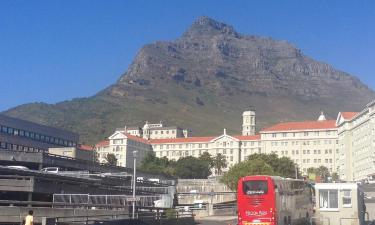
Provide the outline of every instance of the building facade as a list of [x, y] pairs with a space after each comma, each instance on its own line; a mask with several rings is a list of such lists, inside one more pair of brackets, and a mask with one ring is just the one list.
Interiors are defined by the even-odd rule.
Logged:
[[110, 136], [108, 141], [102, 141], [96, 145], [96, 153], [98, 156], [99, 162], [106, 163], [106, 156], [109, 154], [115, 154], [117, 161], [117, 166], [127, 167], [129, 168], [133, 168], [133, 163], [134, 157], [133, 152], [137, 150], [137, 165], [139, 165], [142, 160], [147, 154], [147, 153], [151, 151], [151, 146], [148, 141], [142, 138], [135, 136], [129, 134], [123, 131], [117, 131]]
[[188, 130], [180, 128], [181, 127], [175, 126], [171, 126], [165, 127], [162, 122], [158, 123], [152, 124], [147, 121], [146, 122], [142, 128], [140, 127], [133, 127], [117, 128], [116, 131], [122, 131], [134, 136], [141, 137], [147, 140], [154, 139], [180, 138], [187, 137], [188, 137], [189, 133]]
[[92, 146], [84, 145], [79, 144], [77, 147], [65, 147], [53, 148], [49, 148], [48, 151], [51, 154], [58, 155], [72, 158], [77, 159], [83, 160], [92, 161], [94, 157], [94, 150]]
[[360, 113], [352, 112], [338, 113], [337, 124], [339, 132], [340, 156], [340, 176], [343, 180], [350, 181], [357, 181], [369, 179], [374, 179], [375, 173], [375, 100], [367, 105]]
[[47, 152], [49, 148], [54, 147], [74, 147], [78, 145], [79, 139], [79, 135], [75, 133], [59, 129], [52, 127], [46, 126], [31, 122], [6, 116], [4, 115], [0, 115], [0, 149], [4, 149], [24, 151], [43, 152]]
[[223, 134], [219, 136], [197, 137], [166, 139], [158, 139], [150, 140], [150, 143], [154, 152], [157, 157], [166, 157], [171, 160], [178, 160], [179, 158], [189, 156], [198, 157], [206, 152], [213, 156], [220, 154], [225, 155], [228, 164], [227, 168], [222, 171], [224, 171], [243, 160], [249, 155], [255, 153], [261, 153], [262, 151], [259, 135], [245, 136], [241, 135], [233, 136], [227, 134], [225, 128]]
[[245, 136], [251, 135], [255, 135], [256, 131], [255, 133], [256, 126], [255, 121], [255, 111], [244, 111], [242, 117], [243, 117], [242, 130], [242, 135]]
[[324, 166], [328, 168], [330, 172], [337, 172], [338, 168], [338, 135], [336, 126], [334, 120], [322, 120], [320, 117], [320, 120], [314, 121], [294, 122], [280, 123], [264, 129], [260, 133], [264, 152], [268, 154], [275, 153], [280, 157], [288, 157], [294, 161], [305, 175], [308, 168], [317, 168], [321, 166]]
[[[151, 136], [154, 128], [161, 132], [163, 126], [152, 126], [147, 134], [154, 138], [147, 140], [142, 139], [145, 146], [148, 144], [157, 157], [166, 157], [171, 160], [177, 160], [182, 157], [190, 156], [197, 157], [206, 152], [215, 157], [219, 153], [226, 156], [228, 166], [223, 171], [240, 162], [245, 160], [250, 155], [255, 153], [276, 154], [280, 157], [289, 157], [297, 164], [302, 173], [306, 174], [308, 168], [312, 167], [317, 168], [321, 166], [325, 166], [332, 172], [337, 172], [338, 168], [338, 137], [336, 121], [332, 120], [326, 120], [323, 112], [316, 121], [311, 121], [280, 123], [262, 130], [256, 136], [255, 131], [255, 111], [245, 111], [243, 114], [242, 135], [231, 135], [227, 134], [225, 128], [222, 135], [217, 136], [195, 137], [160, 136]], [[116, 143], [109, 142], [108, 146], [103, 146], [101, 152], [113, 152], [113, 148]], [[117, 132], [109, 138], [113, 140], [118, 133], [129, 134], [123, 131], [115, 131]], [[117, 153], [118, 157], [125, 157], [118, 153], [122, 151], [121, 146]], [[105, 155], [101, 154], [102, 160]]]

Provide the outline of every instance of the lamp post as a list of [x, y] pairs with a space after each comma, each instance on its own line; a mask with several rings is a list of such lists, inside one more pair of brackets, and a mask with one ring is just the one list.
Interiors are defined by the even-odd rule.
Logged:
[[133, 169], [133, 193], [132, 210], [132, 219], [135, 219], [135, 199], [136, 189], [135, 191], [136, 185], [136, 164], [137, 152], [139, 151], [133, 151], [133, 164], [134, 162]]

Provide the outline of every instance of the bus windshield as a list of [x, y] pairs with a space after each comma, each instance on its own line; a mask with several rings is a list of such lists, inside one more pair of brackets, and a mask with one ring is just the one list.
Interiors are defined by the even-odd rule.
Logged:
[[252, 180], [250, 181], [244, 181], [243, 184], [243, 190], [244, 194], [249, 195], [262, 195], [267, 194], [268, 190], [268, 182], [265, 180]]

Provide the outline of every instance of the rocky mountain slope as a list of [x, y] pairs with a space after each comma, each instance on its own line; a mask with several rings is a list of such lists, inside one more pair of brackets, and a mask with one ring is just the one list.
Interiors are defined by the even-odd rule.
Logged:
[[353, 111], [358, 110], [375, 97], [375, 93], [356, 78], [344, 72], [339, 71], [324, 63], [316, 61], [306, 56], [297, 48], [285, 41], [278, 41], [268, 38], [239, 34], [233, 27], [206, 17], [202, 17], [197, 19], [178, 40], [167, 42], [157, 42], [146, 45], [141, 49], [125, 74], [122, 75], [116, 83], [91, 97], [71, 100], [51, 105], [42, 103], [35, 103], [23, 105], [11, 109], [3, 113], [12, 116], [80, 132], [82, 141], [92, 143], [106, 137], [117, 127], [128, 125], [141, 125], [146, 120], [153, 122], [162, 120], [166, 123], [190, 128], [195, 135], [205, 135], [218, 134], [226, 127], [230, 133], [241, 133], [241, 113], [251, 107], [256, 109], [258, 128], [280, 121], [308, 119], [316, 119], [322, 109], [332, 118], [336, 118], [338, 111], [345, 110]]

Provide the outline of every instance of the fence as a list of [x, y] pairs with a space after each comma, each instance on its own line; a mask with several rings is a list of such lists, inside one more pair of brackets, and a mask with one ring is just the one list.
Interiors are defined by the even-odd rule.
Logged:
[[[193, 213], [189, 212], [180, 212], [173, 210], [169, 210], [154, 208], [138, 208], [142, 211], [135, 212], [136, 220], [130, 219], [132, 215], [128, 213], [112, 215], [86, 216], [78, 216], [46, 218], [43, 224], [50, 225], [78, 224], [137, 224], [141, 221], [148, 221], [147, 225], [148, 224], [160, 224], [161, 220], [174, 220], [175, 224], [180, 224], [179, 221], [181, 219], [191, 219], [191, 222], [188, 224], [194, 224], [194, 217]], [[144, 222], [140, 224], [145, 224]]]
[[[78, 194], [53, 194], [53, 201], [54, 207], [61, 207], [62, 204], [73, 205], [84, 207], [106, 208], [111, 207], [119, 208], [124, 207], [131, 206], [133, 199], [131, 195], [100, 195]], [[152, 196], [136, 196], [137, 199], [136, 204], [137, 207], [153, 207], [154, 201], [158, 200], [162, 197], [158, 195]]]

